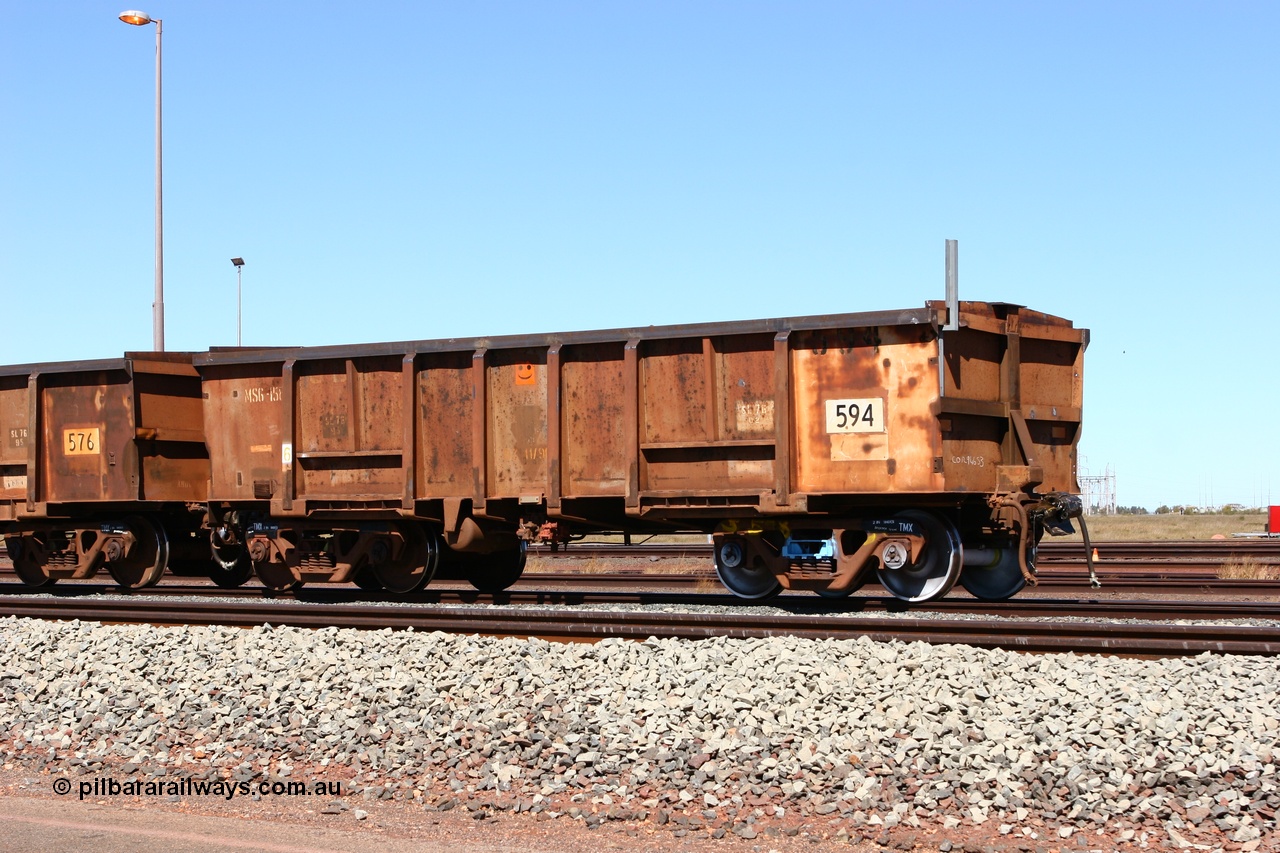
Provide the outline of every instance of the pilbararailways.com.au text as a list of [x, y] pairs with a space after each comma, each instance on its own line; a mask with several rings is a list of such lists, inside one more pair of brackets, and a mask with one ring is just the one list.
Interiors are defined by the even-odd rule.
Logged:
[[[208, 780], [184, 778], [175, 780], [131, 779], [122, 782], [112, 778], [95, 777], [76, 782], [79, 799], [126, 796], [131, 797], [193, 797], [216, 796], [229, 801], [238, 796], [319, 796], [338, 797], [343, 795], [342, 782], [324, 780], [307, 782], [294, 780], [254, 781]], [[64, 778], [54, 779], [53, 788], [58, 795], [66, 795], [72, 792], [72, 782]]]

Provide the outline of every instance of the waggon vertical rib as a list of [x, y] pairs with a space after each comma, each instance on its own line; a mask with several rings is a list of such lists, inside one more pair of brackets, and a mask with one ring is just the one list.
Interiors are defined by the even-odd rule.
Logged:
[[624, 351], [624, 386], [623, 415], [628, 471], [624, 505], [629, 509], [639, 509], [640, 432], [639, 427], [640, 410], [639, 399], [639, 367], [638, 350], [641, 340], [632, 338], [627, 341]]
[[722, 390], [716, 381], [715, 356], [715, 351], [711, 337], [707, 336], [702, 338], [702, 346], [705, 382], [704, 403], [704, 417], [705, 439], [709, 442], [714, 441], [718, 438], [716, 421]]
[[561, 453], [561, 344], [554, 344], [547, 349], [546, 379], [547, 397], [547, 491], [546, 498], [548, 509], [555, 510], [560, 509], [562, 492], [560, 463]]
[[38, 486], [40, 479], [40, 448], [45, 445], [40, 416], [40, 371], [33, 371], [28, 378], [28, 421], [27, 454], [28, 458], [27, 471], [27, 488], [26, 507], [28, 513], [35, 513], [39, 495]]
[[282, 417], [284, 422], [282, 426], [281, 442], [282, 509], [287, 512], [292, 510], [293, 500], [295, 495], [294, 476], [295, 411], [295, 380], [294, 373], [295, 359], [290, 358], [284, 361], [282, 368]]
[[781, 331], [774, 335], [774, 409], [775, 449], [774, 464], [776, 504], [783, 506], [788, 505], [791, 488], [791, 470], [792, 456], [790, 443], [791, 397], [789, 331]]
[[486, 401], [487, 379], [485, 368], [487, 349], [482, 347], [475, 350], [472, 356], [473, 400], [472, 425], [473, 453], [473, 512], [483, 512], [486, 503], [487, 489], [488, 456], [486, 443], [487, 421]]
[[416, 400], [416, 355], [410, 352], [402, 358], [402, 391], [403, 425], [402, 454], [401, 458], [404, 489], [402, 503], [402, 508], [407, 511], [412, 511], [415, 506], [415, 471], [418, 447], [416, 437], [418, 418]]

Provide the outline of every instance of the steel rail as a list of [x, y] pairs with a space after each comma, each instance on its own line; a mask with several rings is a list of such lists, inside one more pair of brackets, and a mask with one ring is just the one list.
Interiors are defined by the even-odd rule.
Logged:
[[[1263, 595], [1280, 596], [1280, 580], [1224, 579], [1205, 573], [1188, 574], [1151, 573], [1113, 573], [1105, 570], [1100, 573], [1104, 592], [1134, 594], [1189, 592], [1208, 595]], [[619, 585], [645, 585], [652, 588], [692, 588], [708, 584], [719, 584], [713, 571], [700, 571], [677, 574], [635, 571], [615, 571], [604, 573], [526, 571], [520, 582], [520, 586], [585, 584], [597, 587]], [[1036, 590], [1090, 588], [1088, 573], [1052, 569], [1039, 572]], [[872, 580], [864, 589], [877, 591], [882, 588]]]
[[[1270, 556], [1280, 560], [1280, 537], [1213, 540], [1172, 540], [1094, 541], [1093, 545], [1104, 559], [1184, 559], [1189, 558], [1220, 559], [1233, 556]], [[1083, 543], [1079, 541], [1048, 540], [1041, 543], [1038, 549], [1041, 559], [1076, 559], [1083, 550]]]
[[[1182, 574], [1210, 575], [1231, 561], [1230, 557], [1223, 559], [1151, 560], [1100, 560], [1095, 563], [1098, 573], [1119, 576], [1134, 574], [1162, 574], [1166, 576], [1176, 576]], [[696, 561], [706, 567], [702, 574], [714, 575], [710, 555], [698, 556], [685, 553], [677, 555], [635, 555], [601, 552], [589, 556], [576, 554], [560, 555], [553, 559], [548, 555], [539, 554], [531, 557], [531, 566], [541, 560], [563, 566], [565, 571], [576, 562], [588, 563], [601, 561], [648, 560], [656, 564], [675, 560]], [[1087, 572], [1087, 564], [1082, 553], [1074, 559], [1037, 559], [1037, 573], [1042, 577], [1054, 573]], [[1280, 576], [1280, 554], [1275, 562], [1259, 562], [1259, 566]]]
[[[1183, 566], [1216, 566], [1234, 560], [1249, 558], [1280, 567], [1280, 538], [1269, 539], [1094, 542], [1100, 565], [1153, 570]], [[592, 542], [564, 544], [553, 550], [548, 546], [533, 546], [529, 555], [555, 559], [650, 558], [712, 559], [711, 545], [703, 543], [645, 543], [630, 545]], [[1058, 565], [1085, 566], [1085, 556], [1083, 542], [1046, 541], [1039, 546], [1037, 560], [1042, 569]]]
[[[294, 601], [326, 605], [363, 606], [535, 605], [554, 606], [638, 605], [735, 607], [744, 612], [768, 607], [813, 615], [867, 611], [954, 613], [994, 616], [1079, 616], [1109, 619], [1206, 620], [1251, 619], [1280, 621], [1280, 601], [1205, 601], [1201, 599], [1160, 599], [1036, 598], [1023, 596], [1003, 602], [989, 602], [967, 597], [948, 597], [925, 603], [904, 602], [874, 585], [842, 599], [819, 598], [806, 593], [793, 593], [762, 601], [750, 601], [722, 592], [674, 588], [652, 582], [656, 576], [558, 575], [549, 583], [537, 575], [526, 575], [515, 587], [499, 593], [482, 593], [466, 584], [457, 585], [448, 580], [411, 594], [373, 592], [348, 585], [317, 585], [281, 593], [255, 586], [224, 590], [211, 584], [165, 584], [143, 589], [127, 589], [86, 581], [36, 589], [20, 584], [0, 584], [0, 600], [16, 597], [49, 597], [69, 601], [109, 595], [117, 599], [202, 598], [220, 601]], [[688, 579], [690, 575], [671, 575], [671, 579]], [[600, 579], [593, 589], [590, 584], [593, 578]]]
[[[1020, 602], [1019, 615], [1058, 616], [1105, 610], [1108, 620], [999, 618], [995, 619], [794, 613], [614, 611], [564, 607], [539, 608], [418, 604], [391, 606], [292, 600], [185, 600], [169, 597], [25, 596], [0, 597], [0, 615], [48, 619], [195, 625], [255, 626], [263, 624], [320, 627], [433, 630], [503, 636], [535, 636], [561, 640], [597, 640], [605, 637], [644, 638], [649, 636], [682, 638], [795, 636], [819, 639], [847, 639], [865, 636], [875, 640], [921, 641], [1038, 652], [1116, 653], [1167, 656], [1195, 655], [1205, 652], [1265, 655], [1280, 654], [1280, 625], [1173, 624], [1148, 621], [1113, 621], [1118, 618], [1149, 620], [1161, 606], [1170, 618], [1204, 618], [1204, 602]], [[1232, 608], [1235, 616], [1277, 618], [1275, 605]], [[974, 613], [983, 603], [958, 600], [944, 603]], [[901, 610], [902, 601], [881, 601], [888, 610]], [[868, 599], [848, 603], [861, 611]]]
[[[1214, 568], [1236, 559], [1248, 558], [1260, 561], [1262, 566], [1280, 568], [1280, 537], [1263, 539], [1095, 542], [1098, 568], [1104, 573], [1139, 572], [1180, 572]], [[709, 564], [712, 556], [711, 546], [706, 543], [643, 543], [632, 545], [617, 543], [581, 542], [558, 546], [555, 550], [546, 545], [530, 546], [530, 557], [564, 561], [625, 558], [659, 560], [675, 559], [704, 560]], [[1085, 569], [1085, 558], [1082, 542], [1046, 541], [1039, 546], [1037, 560], [1040, 570], [1045, 573], [1062, 569]], [[0, 539], [0, 575], [13, 573], [4, 546]]]
[[[1280, 536], [1265, 537], [1217, 540], [1096, 540], [1092, 543], [1103, 560], [1217, 560], [1237, 556], [1271, 557], [1280, 562]], [[585, 541], [556, 545], [537, 544], [529, 546], [529, 555], [586, 559], [596, 557], [673, 557], [710, 558], [713, 550], [707, 542], [665, 543], [643, 542], [632, 544]], [[1038, 548], [1039, 561], [1065, 561], [1074, 562], [1083, 560], [1083, 542], [1075, 540], [1068, 541], [1045, 539]], [[7, 561], [7, 548], [0, 538], [0, 561]]]
[[[1280, 580], [1225, 578], [1202, 572], [1171, 572], [1161, 569], [1145, 572], [1135, 570], [1115, 571], [1103, 568], [1101, 593], [1134, 595], [1176, 593], [1215, 596], [1280, 596]], [[681, 573], [620, 569], [606, 572], [546, 571], [535, 569], [525, 572], [518, 584], [521, 589], [533, 587], [604, 589], [695, 590], [709, 585], [719, 589], [719, 582], [713, 570], [698, 570]], [[1035, 591], [1062, 591], [1090, 587], [1088, 572], [1048, 568], [1040, 571], [1038, 585], [1025, 591], [1013, 600], [1018, 600]], [[28, 592], [49, 592], [56, 594], [73, 589], [91, 586], [99, 591], [129, 592], [96, 580], [65, 582], [54, 587], [32, 588], [17, 584], [0, 582], [0, 595]], [[190, 577], [174, 577], [166, 580], [158, 589], [161, 593], [172, 590], [176, 594], [193, 594]], [[261, 595], [267, 592], [252, 582], [241, 589], [249, 594]], [[882, 588], [872, 578], [863, 589], [877, 595]], [[345, 585], [331, 586], [307, 586], [308, 592], [326, 588], [351, 589]], [[436, 589], [449, 586], [448, 582], [437, 582], [429, 588]], [[197, 587], [212, 593], [214, 587]], [[0, 575], [13, 573], [0, 569]], [[963, 596], [958, 590], [954, 595]]]

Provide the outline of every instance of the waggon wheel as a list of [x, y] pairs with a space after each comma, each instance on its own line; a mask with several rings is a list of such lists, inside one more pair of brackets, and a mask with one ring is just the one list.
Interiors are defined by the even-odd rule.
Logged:
[[470, 568], [467, 580], [479, 591], [490, 593], [500, 592], [512, 586], [521, 576], [525, 567], [527, 556], [527, 543], [520, 539], [518, 549], [501, 551], [483, 556], [478, 564]]
[[762, 565], [754, 566], [750, 564], [748, 552], [743, 542], [737, 538], [724, 538], [715, 547], [715, 568], [721, 583], [735, 595], [742, 598], [756, 600], [769, 598], [781, 593], [781, 585], [772, 571]]
[[253, 565], [243, 542], [230, 527], [213, 529], [210, 539], [211, 561], [207, 576], [220, 588], [230, 589], [240, 587], [253, 576]]
[[393, 593], [404, 594], [414, 592], [429, 583], [435, 572], [439, 561], [439, 549], [435, 535], [429, 535], [419, 524], [407, 523], [395, 526], [404, 539], [401, 553], [395, 558], [376, 563], [371, 567], [375, 577], [385, 589]]
[[131, 516], [125, 519], [125, 523], [135, 540], [131, 549], [121, 559], [106, 561], [106, 568], [118, 585], [130, 589], [141, 589], [155, 585], [164, 573], [169, 557], [169, 540], [164, 528], [141, 516]]
[[383, 591], [384, 587], [371, 567], [367, 565], [360, 567], [352, 577], [352, 582], [358, 587], [363, 590], [371, 592], [376, 592]]
[[987, 601], [1003, 601], [1013, 596], [1024, 588], [1026, 581], [1019, 563], [1017, 545], [999, 549], [970, 549], [965, 552], [965, 564], [960, 577], [960, 584], [976, 598]]
[[285, 561], [271, 559], [278, 553], [268, 539], [256, 537], [246, 543], [247, 549], [253, 568], [254, 573], [266, 589], [278, 592], [295, 590], [303, 586], [303, 581], [297, 578]]
[[263, 586], [273, 591], [280, 592], [295, 590], [303, 586], [303, 582], [295, 578], [291, 570], [285, 563], [268, 560], [253, 563], [253, 569]]
[[50, 576], [42, 558], [44, 551], [43, 543], [32, 534], [18, 536], [6, 537], [5, 541], [7, 550], [15, 572], [23, 583], [32, 587], [45, 587], [56, 583], [57, 579]]
[[932, 513], [919, 510], [907, 510], [897, 514], [896, 518], [910, 521], [924, 536], [925, 544], [917, 560], [895, 568], [882, 564], [877, 572], [880, 583], [892, 594], [899, 599], [912, 602], [928, 602], [945, 596], [953, 587], [962, 572], [963, 550], [959, 534], [951, 522]]

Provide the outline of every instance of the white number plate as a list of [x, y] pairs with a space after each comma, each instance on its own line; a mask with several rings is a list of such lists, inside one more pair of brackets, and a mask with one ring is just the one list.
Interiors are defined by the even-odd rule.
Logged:
[[826, 432], [830, 434], [863, 433], [882, 433], [886, 431], [884, 404], [883, 398], [829, 400], [825, 401], [826, 411]]
[[63, 443], [65, 455], [96, 455], [101, 453], [100, 429], [96, 427], [84, 428], [64, 429], [64, 436]]

